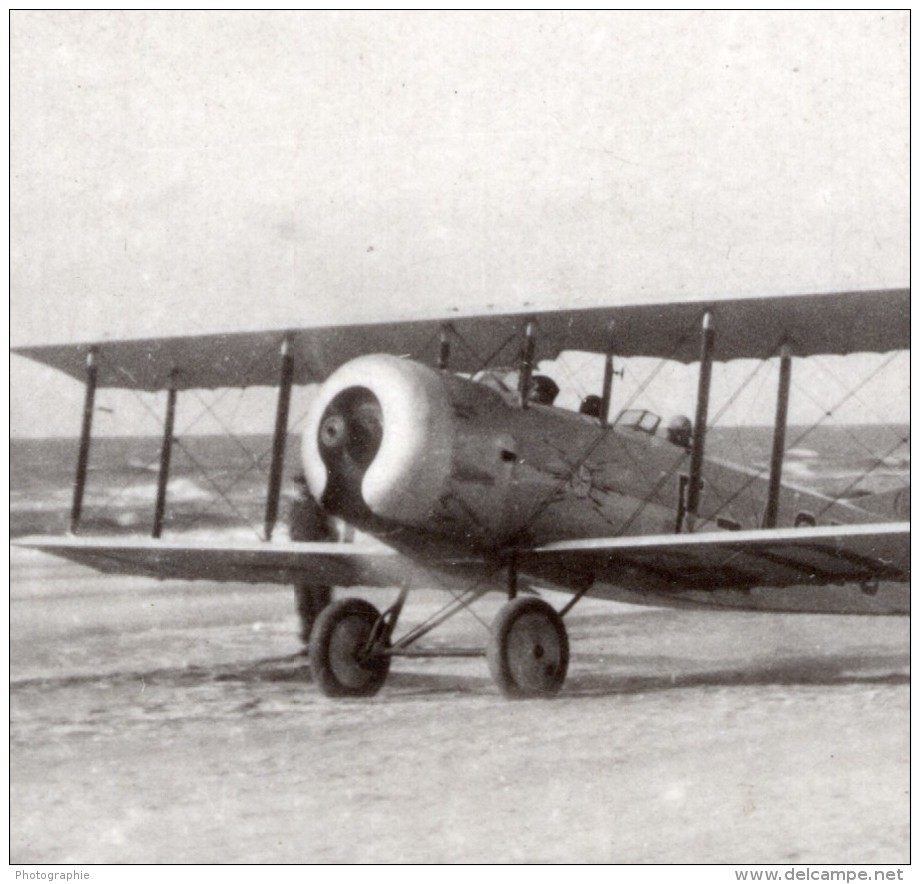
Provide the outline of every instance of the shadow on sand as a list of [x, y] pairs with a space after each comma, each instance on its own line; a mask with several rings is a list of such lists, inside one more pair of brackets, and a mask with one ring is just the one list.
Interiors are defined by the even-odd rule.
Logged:
[[909, 684], [909, 654], [905, 653], [847, 654], [790, 657], [771, 661], [738, 661], [733, 665], [722, 664], [715, 668], [704, 668], [698, 661], [675, 658], [653, 658], [643, 661], [627, 657], [617, 661], [605, 658], [606, 665], [625, 664], [634, 670], [645, 661], [655, 673], [629, 672], [594, 672], [572, 674], [564, 688], [568, 696], [595, 696], [613, 694], [637, 694], [657, 691], [696, 688], [750, 686], [837, 686], [853, 684], [872, 684], [895, 685]]
[[[594, 655], [578, 660], [580, 671], [571, 672], [561, 694], [568, 698], [719, 687], [754, 686], [837, 686], [853, 684], [909, 685], [909, 656], [906, 652], [800, 656], [771, 661], [739, 661], [731, 666], [721, 661], [717, 668], [706, 668], [705, 661], [689, 658]], [[173, 667], [144, 671], [76, 674], [71, 676], [12, 680], [10, 692], [33, 689], [55, 689], [102, 684], [110, 686], [142, 683], [148, 686], [192, 687], [215, 682], [246, 683], [313, 683], [307, 657], [300, 654], [206, 667]], [[383, 690], [404, 694], [481, 694], [495, 691], [483, 660], [481, 675], [429, 672], [393, 671]], [[593, 671], [583, 671], [586, 662]]]

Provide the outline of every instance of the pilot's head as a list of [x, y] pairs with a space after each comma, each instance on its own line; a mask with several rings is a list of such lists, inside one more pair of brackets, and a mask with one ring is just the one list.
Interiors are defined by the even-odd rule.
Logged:
[[528, 395], [528, 401], [532, 403], [544, 405], [552, 405], [559, 392], [559, 387], [550, 377], [543, 375], [534, 375], [531, 380], [531, 383]]
[[579, 412], [590, 417], [597, 418], [601, 418], [602, 399], [600, 396], [592, 394], [584, 397], [579, 408]]

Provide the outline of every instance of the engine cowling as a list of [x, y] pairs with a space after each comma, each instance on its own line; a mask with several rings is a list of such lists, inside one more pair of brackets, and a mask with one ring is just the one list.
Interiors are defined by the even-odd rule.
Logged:
[[361, 527], [393, 524], [479, 546], [499, 543], [506, 524], [503, 520], [515, 456], [513, 440], [508, 430], [510, 407], [496, 390], [385, 353], [360, 357], [342, 366], [326, 380], [311, 408], [303, 437], [303, 463], [312, 495], [329, 511]]

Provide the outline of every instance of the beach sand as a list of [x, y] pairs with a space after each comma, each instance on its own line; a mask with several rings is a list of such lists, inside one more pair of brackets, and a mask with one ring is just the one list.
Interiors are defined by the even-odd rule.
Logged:
[[[13, 550], [11, 589], [11, 862], [18, 863], [498, 861], [784, 863], [905, 863], [909, 861], [909, 639], [907, 618], [855, 618], [639, 609], [585, 599], [568, 618], [573, 660], [564, 690], [554, 701], [505, 701], [489, 679], [485, 659], [398, 659], [382, 692], [371, 700], [333, 701], [318, 694], [299, 649], [290, 589], [107, 577], [30, 552]], [[441, 644], [482, 644], [486, 634], [480, 622], [465, 612], [430, 637]], [[445, 596], [421, 590], [411, 595], [400, 629], [435, 612]], [[503, 600], [486, 599], [479, 615], [487, 624]], [[385, 605], [392, 593], [368, 590], [364, 596]]]

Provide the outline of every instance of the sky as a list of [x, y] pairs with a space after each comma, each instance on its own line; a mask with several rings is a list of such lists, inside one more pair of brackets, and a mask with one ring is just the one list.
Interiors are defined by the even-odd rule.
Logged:
[[[308, 325], [348, 318], [380, 318], [488, 304], [586, 306], [641, 299], [762, 295], [909, 285], [909, 17], [907, 12], [444, 13], [44, 12], [10, 14], [10, 345]], [[82, 399], [81, 385], [13, 356], [11, 363], [11, 436], [76, 434]], [[907, 356], [887, 366], [842, 413], [845, 419], [907, 417]], [[867, 377], [880, 364], [876, 356], [795, 369], [806, 395], [793, 396], [791, 420], [807, 420], [813, 395], [831, 393], [825, 378]], [[97, 432], [154, 432], [162, 404], [108, 392]], [[692, 413], [694, 369], [667, 369], [647, 391], [657, 409]], [[271, 396], [224, 396], [244, 430], [271, 430]], [[745, 420], [770, 420], [774, 404], [768, 365], [742, 409]], [[556, 375], [576, 377], [568, 398], [592, 389], [600, 367], [574, 360]], [[621, 381], [624, 404], [648, 372], [637, 360]], [[722, 373], [728, 381], [745, 377], [754, 367], [737, 364]]]

